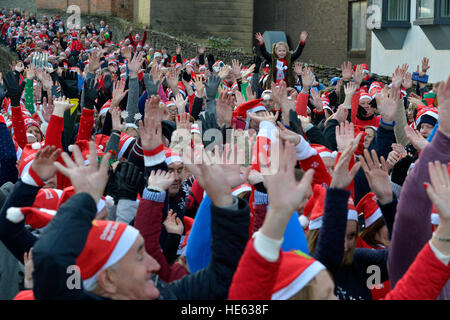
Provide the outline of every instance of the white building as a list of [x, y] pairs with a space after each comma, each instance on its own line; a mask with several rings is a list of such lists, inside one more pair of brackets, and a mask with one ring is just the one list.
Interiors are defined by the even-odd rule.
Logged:
[[446, 79], [450, 74], [450, 0], [375, 0], [371, 2], [372, 7], [368, 11], [368, 27], [381, 15], [378, 25], [372, 30], [371, 57], [371, 71], [381, 75], [391, 76], [396, 67], [404, 63], [408, 63], [410, 72], [416, 71], [417, 65], [420, 65], [423, 57], [429, 58], [431, 67], [428, 71], [429, 82], [434, 83]]

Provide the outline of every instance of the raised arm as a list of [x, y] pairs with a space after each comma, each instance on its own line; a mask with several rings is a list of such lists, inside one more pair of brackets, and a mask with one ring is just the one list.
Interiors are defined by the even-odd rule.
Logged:
[[421, 187], [425, 182], [429, 181], [429, 175], [427, 166], [430, 161], [440, 161], [447, 164], [450, 160], [450, 76], [447, 82], [441, 83], [438, 93], [440, 122], [440, 126], [433, 140], [422, 151], [418, 160], [411, 171], [408, 175], [404, 183], [396, 214], [388, 261], [389, 275], [392, 288], [403, 275], [411, 264], [417, 254], [424, 246], [431, 236], [431, 226], [430, 217], [432, 205], [426, 194], [425, 188]]

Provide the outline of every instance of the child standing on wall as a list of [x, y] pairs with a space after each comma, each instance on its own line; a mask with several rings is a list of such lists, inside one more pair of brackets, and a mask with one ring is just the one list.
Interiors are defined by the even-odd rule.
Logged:
[[259, 42], [260, 49], [263, 56], [270, 63], [270, 70], [268, 78], [264, 85], [265, 89], [270, 88], [272, 82], [278, 83], [284, 80], [287, 84], [288, 87], [293, 87], [296, 81], [293, 69], [293, 64], [295, 60], [299, 58], [305, 45], [308, 34], [305, 30], [300, 35], [300, 43], [296, 49], [292, 54], [289, 50], [289, 45], [285, 42], [281, 41], [274, 44], [272, 50], [272, 54], [269, 54], [266, 49], [264, 43], [264, 36], [258, 32], [255, 37]]

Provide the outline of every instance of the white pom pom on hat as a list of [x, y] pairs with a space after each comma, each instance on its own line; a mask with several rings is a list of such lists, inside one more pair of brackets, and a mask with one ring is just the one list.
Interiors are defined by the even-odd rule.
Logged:
[[18, 207], [10, 207], [7, 211], [6, 215], [6, 219], [13, 223], [18, 223], [22, 221], [25, 217], [20, 208]]

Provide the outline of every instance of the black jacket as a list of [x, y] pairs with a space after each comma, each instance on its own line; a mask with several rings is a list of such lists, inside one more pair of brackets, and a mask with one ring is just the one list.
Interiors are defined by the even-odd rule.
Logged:
[[[34, 284], [34, 295], [37, 300], [80, 300], [103, 299], [103, 298], [84, 290], [82, 286], [78, 289], [68, 289], [66, 282], [71, 275], [66, 272], [68, 267], [76, 264], [76, 260], [82, 251], [89, 233], [92, 222], [96, 214], [96, 204], [92, 197], [84, 192], [74, 196], [61, 206], [57, 213], [35, 245], [33, 252], [34, 270], [33, 274]], [[212, 299], [217, 300], [226, 299], [231, 281], [248, 239], [249, 217], [249, 208], [247, 203], [243, 200], [235, 198], [238, 203], [238, 210], [233, 210], [211, 206], [212, 253], [210, 263], [208, 267], [169, 284], [157, 279], [154, 274], [153, 278], [160, 292], [159, 299], [194, 300], [201, 300]]]

